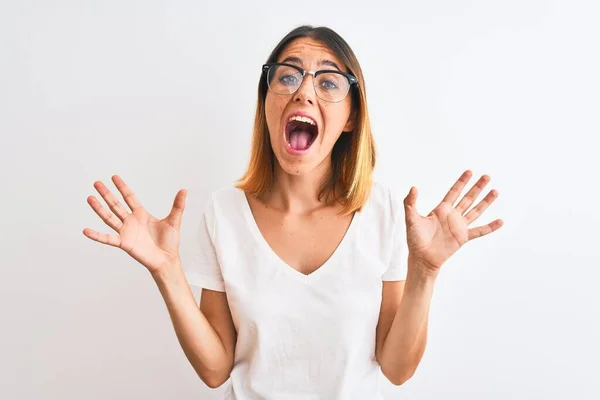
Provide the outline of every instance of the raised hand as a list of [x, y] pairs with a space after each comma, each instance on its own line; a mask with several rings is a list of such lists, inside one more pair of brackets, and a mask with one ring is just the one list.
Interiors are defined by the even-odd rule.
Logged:
[[455, 207], [453, 205], [472, 176], [471, 170], [466, 170], [448, 192], [439, 205], [425, 217], [419, 215], [416, 209], [417, 189], [412, 187], [404, 201], [407, 236], [407, 242], [410, 257], [417, 261], [420, 267], [426, 268], [428, 273], [437, 274], [442, 264], [460, 248], [470, 240], [484, 236], [500, 228], [504, 224], [500, 218], [486, 225], [471, 228], [467, 227], [478, 218], [498, 196], [497, 190], [491, 190], [483, 200], [467, 212], [467, 210], [490, 180], [489, 176], [483, 175], [458, 203]]
[[180, 228], [181, 220], [185, 205], [186, 190], [182, 189], [177, 193], [170, 213], [166, 218], [159, 220], [146, 211], [132, 191], [119, 176], [113, 175], [112, 180], [132, 212], [127, 211], [116, 198], [101, 181], [96, 181], [93, 185], [108, 205], [112, 213], [108, 210], [93, 196], [89, 196], [87, 200], [91, 207], [104, 222], [118, 234], [111, 234], [101, 233], [88, 228], [83, 229], [83, 234], [94, 241], [120, 248], [146, 267], [152, 274], [161, 270], [164, 266], [171, 265], [179, 259]]

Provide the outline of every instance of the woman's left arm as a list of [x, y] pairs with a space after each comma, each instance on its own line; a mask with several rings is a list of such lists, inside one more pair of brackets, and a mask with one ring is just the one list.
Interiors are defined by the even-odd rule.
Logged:
[[[420, 273], [420, 268], [415, 264], [419, 262], [409, 257], [407, 279], [398, 286], [398, 282], [384, 282], [384, 290], [381, 316], [383, 320], [386, 314], [393, 318], [386, 335], [382, 339], [379, 347], [378, 359], [383, 373], [393, 385], [401, 385], [413, 376], [420, 362], [425, 350], [427, 338], [427, 329], [430, 305], [433, 293], [436, 277]], [[402, 298], [396, 307], [393, 304], [398, 296]]]
[[480, 227], [469, 228], [470, 224], [478, 218], [498, 196], [497, 190], [491, 190], [484, 199], [473, 208], [468, 210], [480, 193], [490, 180], [489, 176], [483, 175], [458, 203], [454, 204], [472, 175], [472, 171], [466, 170], [450, 189], [438, 206], [426, 216], [419, 215], [416, 208], [417, 190], [413, 186], [404, 200], [405, 217], [408, 251], [408, 270], [402, 293], [388, 282], [384, 282], [382, 305], [382, 311], [378, 328], [376, 354], [383, 373], [393, 384], [400, 385], [413, 375], [425, 351], [429, 310], [435, 282], [441, 267], [456, 251], [469, 241], [486, 235], [500, 228], [504, 224], [500, 218]]

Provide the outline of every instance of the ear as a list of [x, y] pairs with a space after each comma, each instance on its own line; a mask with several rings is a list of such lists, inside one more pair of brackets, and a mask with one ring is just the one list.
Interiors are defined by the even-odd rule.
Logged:
[[344, 127], [343, 132], [352, 132], [356, 128], [357, 120], [358, 113], [356, 108], [353, 108], [350, 114], [345, 126]]

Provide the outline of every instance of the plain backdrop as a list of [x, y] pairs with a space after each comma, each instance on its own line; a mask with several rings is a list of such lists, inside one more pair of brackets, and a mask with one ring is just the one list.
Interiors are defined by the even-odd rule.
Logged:
[[432, 301], [428, 347], [415, 376], [402, 386], [383, 385], [385, 399], [599, 399], [600, 337], [598, 163], [600, 94], [599, 7], [594, 1], [509, 0], [505, 1], [296, 2], [104, 1], [3, 1], [0, 5], [0, 203], [2, 207], [0, 270], [0, 396], [4, 399], [218, 399], [223, 387], [211, 391], [195, 374], [179, 346], [162, 297], [146, 269], [118, 249], [93, 242], [81, 234], [84, 227], [110, 232], [85, 201], [97, 179], [114, 189], [111, 174], [122, 176], [153, 215], [165, 217], [179, 188], [189, 191], [181, 232], [181, 257], [185, 264], [194, 248], [193, 234], [209, 192], [234, 183], [247, 164], [260, 67], [274, 46], [288, 31], [301, 24], [326, 25], [338, 31], [353, 47], [364, 69], [371, 118], [378, 149], [377, 180], [407, 194], [412, 184], [419, 189], [418, 208], [426, 216], [465, 169], [473, 169], [472, 183], [485, 172], [493, 178], [483, 194], [497, 188], [500, 197], [474, 225], [502, 218], [506, 225], [490, 236], [468, 243], [443, 266]]

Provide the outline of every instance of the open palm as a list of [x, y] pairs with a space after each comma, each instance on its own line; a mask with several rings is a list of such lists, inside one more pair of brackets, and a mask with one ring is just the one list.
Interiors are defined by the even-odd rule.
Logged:
[[96, 189], [108, 205], [112, 213], [105, 208], [94, 196], [89, 196], [87, 200], [91, 207], [102, 220], [118, 234], [111, 234], [101, 233], [88, 228], [83, 229], [83, 234], [93, 240], [98, 242], [120, 248], [146, 267], [152, 273], [158, 272], [163, 266], [178, 260], [179, 255], [180, 229], [181, 219], [185, 205], [186, 191], [182, 189], [176, 195], [171, 212], [166, 218], [159, 220], [147, 212], [142, 206], [135, 195], [118, 175], [113, 175], [112, 180], [132, 212], [127, 211], [105, 185], [100, 181], [93, 183]]
[[467, 193], [456, 206], [453, 206], [473, 173], [467, 169], [448, 192], [440, 204], [425, 217], [419, 215], [416, 209], [417, 190], [413, 186], [404, 200], [407, 236], [407, 243], [411, 257], [419, 261], [433, 272], [437, 272], [443, 263], [468, 241], [488, 234], [500, 228], [504, 224], [500, 218], [486, 225], [472, 228], [468, 226], [479, 217], [498, 196], [498, 192], [494, 190], [490, 191], [485, 198], [468, 212], [467, 210], [490, 180], [489, 176], [483, 175], [478, 181]]

